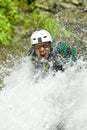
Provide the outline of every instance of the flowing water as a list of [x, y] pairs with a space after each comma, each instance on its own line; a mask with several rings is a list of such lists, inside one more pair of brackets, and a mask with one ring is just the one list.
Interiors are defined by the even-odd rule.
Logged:
[[0, 130], [87, 130], [87, 70], [86, 65], [87, 67], [87, 62], [80, 59], [76, 62], [74, 66], [67, 65], [65, 72], [62, 72], [58, 71], [54, 76], [54, 72], [50, 72], [45, 76], [43, 78], [43, 73], [39, 71], [38, 73], [34, 74], [32, 65], [28, 57], [26, 57], [22, 59], [21, 63], [17, 64], [15, 64], [13, 68], [8, 70], [9, 71], [9, 75], [4, 77], [4, 87], [2, 91], [0, 91]]

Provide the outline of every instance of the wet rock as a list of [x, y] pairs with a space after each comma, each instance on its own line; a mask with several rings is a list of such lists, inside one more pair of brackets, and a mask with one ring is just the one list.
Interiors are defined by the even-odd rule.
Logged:
[[72, 3], [76, 5], [79, 5], [81, 3], [80, 0], [71, 0], [71, 4]]
[[3, 85], [3, 81], [4, 80], [0, 79], [0, 89], [1, 91], [4, 86]]
[[79, 0], [60, 0], [60, 6], [64, 7], [65, 8], [75, 8], [76, 6], [81, 4], [81, 1]]
[[62, 2], [68, 3], [72, 3], [76, 5], [78, 5], [80, 2], [80, 0], [62, 0]]
[[0, 62], [6, 59], [4, 56], [0, 55]]
[[70, 3], [67, 4], [66, 2], [61, 2], [60, 5], [61, 7], [66, 8], [75, 8], [76, 6]]
[[48, 0], [50, 1], [44, 0], [36, 0], [35, 6], [36, 5], [38, 7], [48, 10], [52, 9], [54, 6], [56, 2], [55, 0]]
[[84, 11], [87, 11], [87, 0], [83, 0]]
[[42, 0], [36, 0], [36, 6], [40, 8], [42, 8], [46, 10], [51, 10], [51, 12], [53, 8], [58, 9], [61, 7], [66, 8], [75, 8], [76, 7], [77, 9], [77, 6], [81, 6], [84, 8], [81, 8], [85, 11], [87, 11], [87, 0], [48, 0], [50, 1]]

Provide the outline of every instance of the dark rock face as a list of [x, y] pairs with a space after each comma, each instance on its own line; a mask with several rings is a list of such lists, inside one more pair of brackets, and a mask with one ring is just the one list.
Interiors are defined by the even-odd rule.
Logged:
[[44, 0], [36, 0], [36, 6], [44, 9], [48, 10], [52, 9], [51, 10], [54, 8], [58, 8], [57, 9], [61, 7], [64, 8], [77, 8], [78, 5], [78, 7], [81, 6], [84, 11], [87, 11], [87, 0], [52, 0], [48, 1]]

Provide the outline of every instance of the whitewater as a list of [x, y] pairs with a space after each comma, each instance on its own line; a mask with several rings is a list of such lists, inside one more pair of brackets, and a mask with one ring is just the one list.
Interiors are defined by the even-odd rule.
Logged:
[[16, 64], [9, 70], [10, 74], [4, 77], [4, 87], [0, 93], [0, 130], [87, 130], [87, 67], [87, 62], [82, 59], [79, 59], [73, 66], [67, 65], [67, 66], [64, 72], [58, 71], [54, 76], [54, 72], [50, 72], [45, 76], [43, 78], [43, 74], [40, 70], [38, 73], [33, 73], [33, 69], [32, 64], [27, 56], [21, 60], [21, 63]]

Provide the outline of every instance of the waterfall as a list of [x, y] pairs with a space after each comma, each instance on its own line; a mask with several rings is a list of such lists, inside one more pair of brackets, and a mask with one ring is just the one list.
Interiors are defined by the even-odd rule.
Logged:
[[81, 59], [80, 59], [76, 62], [74, 66], [67, 66], [65, 71], [64, 72], [58, 71], [54, 76], [53, 72], [49, 72], [44, 78], [42, 77], [43, 73], [40, 71], [37, 73], [33, 73], [33, 68], [32, 64], [29, 60], [28, 57], [24, 57], [26, 58], [23, 58], [20, 64], [16, 64], [10, 71], [10, 74], [4, 78], [4, 87], [2, 91], [0, 93], [0, 130], [74, 130], [87, 130], [87, 69], [86, 67], [87, 63]]

